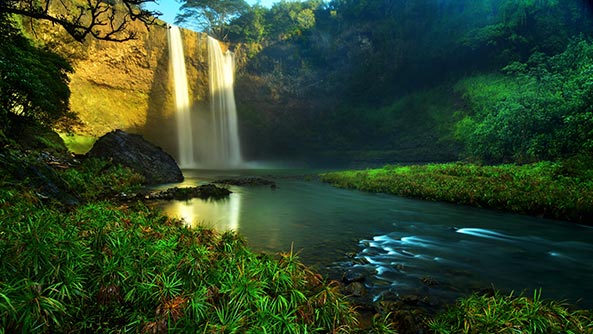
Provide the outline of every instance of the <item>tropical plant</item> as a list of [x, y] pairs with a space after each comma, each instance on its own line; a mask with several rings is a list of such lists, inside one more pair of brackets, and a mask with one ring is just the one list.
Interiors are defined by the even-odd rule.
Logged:
[[590, 311], [580, 310], [572, 310], [567, 306], [561, 303], [552, 301], [546, 301], [541, 298], [541, 291], [535, 290], [532, 297], [524, 296], [504, 295], [498, 291], [491, 295], [481, 295], [477, 294], [458, 300], [456, 304], [450, 307], [444, 312], [439, 314], [429, 322], [430, 329], [439, 334], [452, 333], [527, 333], [531, 334], [558, 333], [593, 333], [593, 315]]

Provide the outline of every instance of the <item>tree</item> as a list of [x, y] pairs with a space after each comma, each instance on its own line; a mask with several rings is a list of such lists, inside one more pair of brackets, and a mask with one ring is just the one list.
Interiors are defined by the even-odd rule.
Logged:
[[267, 9], [259, 5], [254, 5], [239, 17], [231, 21], [229, 25], [231, 30], [229, 36], [233, 41], [238, 41], [252, 43], [260, 43], [267, 36], [268, 32], [265, 17]]
[[244, 0], [181, 0], [181, 12], [176, 16], [175, 23], [181, 25], [193, 27], [197, 28], [220, 40], [227, 40], [230, 29], [230, 24], [232, 20], [240, 16], [248, 11], [249, 6]]
[[133, 21], [140, 21], [147, 25], [154, 24], [156, 18], [160, 13], [143, 9], [143, 5], [156, 0], [26, 0], [1, 0], [0, 5], [0, 14], [17, 14], [41, 20], [46, 20], [61, 26], [77, 41], [82, 41], [89, 35], [97, 39], [111, 41], [126, 41], [136, 38], [135, 32], [128, 30], [129, 23]]
[[53, 126], [56, 122], [64, 117], [70, 117], [69, 104], [70, 91], [68, 86], [69, 80], [67, 74], [73, 70], [68, 62], [58, 55], [46, 49], [35, 47], [22, 35], [20, 31], [14, 27], [12, 22], [0, 13], [0, 32], [3, 39], [0, 45], [0, 132], [9, 129], [11, 125], [11, 120], [16, 116], [28, 119], [49, 127]]
[[296, 36], [301, 36], [304, 32], [313, 28], [316, 23], [315, 11], [322, 5], [322, 2], [318, 0], [306, 0], [308, 1], [298, 2], [282, 1], [273, 5], [269, 12], [268, 11], [267, 20], [271, 28], [270, 34], [280, 40], [287, 40]]

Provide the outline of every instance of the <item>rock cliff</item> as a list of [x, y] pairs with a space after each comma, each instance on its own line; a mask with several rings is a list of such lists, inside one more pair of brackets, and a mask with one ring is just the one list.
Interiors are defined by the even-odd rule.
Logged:
[[[132, 23], [131, 28], [137, 32], [137, 39], [126, 42], [111, 42], [96, 40], [90, 38], [83, 43], [78, 43], [71, 38], [60, 28], [44, 22], [27, 22], [22, 26], [29, 27], [31, 37], [61, 54], [70, 60], [75, 70], [70, 77], [71, 109], [79, 116], [81, 123], [73, 132], [99, 137], [116, 129], [123, 129], [132, 133], [142, 134], [146, 139], [160, 146], [167, 152], [175, 156], [177, 151], [174, 114], [175, 110], [172, 72], [170, 71], [167, 29], [166, 25], [152, 26], [148, 29], [141, 23]], [[195, 111], [205, 110], [207, 106], [208, 92], [208, 59], [205, 34], [182, 29], [182, 33], [190, 94], [190, 102]]]

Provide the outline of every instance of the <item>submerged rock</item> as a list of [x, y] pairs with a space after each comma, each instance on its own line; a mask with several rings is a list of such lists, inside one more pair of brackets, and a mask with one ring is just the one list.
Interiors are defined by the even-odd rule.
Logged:
[[147, 184], [156, 184], [178, 182], [183, 181], [183, 175], [175, 161], [171, 156], [160, 148], [146, 141], [142, 136], [127, 133], [121, 130], [116, 130], [100, 137], [86, 156], [90, 157], [107, 158], [114, 162], [130, 168], [144, 176]]
[[193, 198], [208, 199], [220, 199], [228, 197], [231, 193], [228, 189], [219, 187], [212, 184], [208, 184], [195, 187], [179, 188], [178, 187], [170, 188], [166, 190], [148, 194], [144, 197], [147, 199], [156, 200], [188, 200]]
[[189, 187], [181, 188], [175, 187], [160, 191], [147, 192], [132, 194], [120, 194], [118, 199], [131, 202], [139, 201], [163, 201], [178, 200], [183, 201], [195, 198], [216, 200], [226, 198], [233, 192], [225, 188], [218, 187], [212, 184], [207, 184], [194, 187]]
[[214, 183], [227, 185], [244, 186], [270, 186], [273, 190], [277, 187], [275, 182], [273, 181], [257, 177], [241, 177], [243, 178], [238, 178], [222, 179], [214, 181]]

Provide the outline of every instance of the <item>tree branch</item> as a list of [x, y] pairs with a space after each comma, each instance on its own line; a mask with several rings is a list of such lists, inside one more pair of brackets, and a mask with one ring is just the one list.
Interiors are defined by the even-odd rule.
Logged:
[[[121, 42], [136, 39], [136, 32], [129, 30], [130, 23], [134, 21], [140, 21], [148, 28], [156, 23], [156, 19], [160, 14], [159, 12], [144, 10], [141, 6], [156, 0], [116, 0], [116, 4], [112, 5], [102, 0], [86, 0], [86, 4], [75, 6], [78, 10], [76, 14], [72, 14], [74, 4], [64, 0], [60, 0], [56, 6], [61, 6], [63, 11], [69, 14], [52, 14], [52, 0], [32, 1], [0, 0], [0, 13], [17, 14], [40, 20], [45, 20], [62, 26], [76, 41], [83, 42], [88, 35], [100, 40], [114, 41]], [[118, 12], [117, 5], [122, 5], [126, 9]]]

